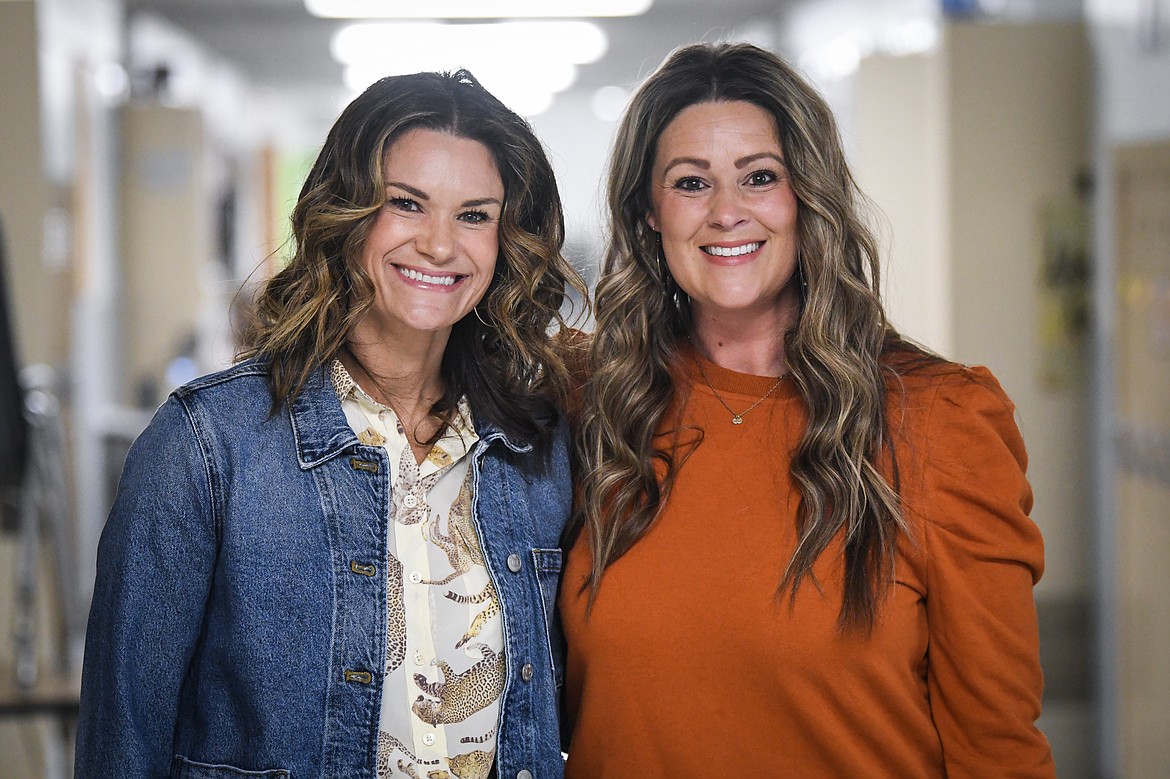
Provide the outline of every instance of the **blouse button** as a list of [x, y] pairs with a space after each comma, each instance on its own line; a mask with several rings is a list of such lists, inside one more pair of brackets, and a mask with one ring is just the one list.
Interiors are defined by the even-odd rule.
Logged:
[[515, 554], [510, 554], [507, 558], [506, 562], [508, 569], [514, 573], [519, 573], [522, 568], [522, 561], [519, 555]]
[[409, 494], [404, 498], [403, 503], [407, 508], [412, 509], [416, 508], [419, 504], [419, 499], [414, 494]]
[[532, 663], [525, 663], [521, 668], [521, 678], [526, 682], [531, 681], [534, 671]]
[[423, 737], [423, 743], [429, 746], [433, 745], [436, 741], [436, 737], [434, 733], [426, 733]]
[[409, 580], [413, 583], [417, 584], [421, 582], [423, 578], [421, 572], [417, 571], [412, 571], [409, 576]]
[[415, 666], [421, 666], [425, 663], [425, 659], [422, 653], [416, 651], [413, 658]]
[[516, 779], [533, 779], [532, 773], [526, 769], [522, 769], [516, 774]]

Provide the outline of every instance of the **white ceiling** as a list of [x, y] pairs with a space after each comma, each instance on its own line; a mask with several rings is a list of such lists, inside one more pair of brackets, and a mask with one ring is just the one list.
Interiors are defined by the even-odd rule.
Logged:
[[[127, 13], [154, 12], [191, 36], [234, 66], [249, 83], [261, 88], [314, 91], [341, 85], [341, 69], [327, 50], [332, 32], [346, 22], [314, 18], [304, 8], [302, 0], [125, 0]], [[682, 43], [725, 36], [751, 25], [778, 30], [783, 16], [810, 0], [658, 0], [643, 16], [597, 20], [609, 36], [609, 53], [599, 62], [581, 67], [577, 87], [588, 89], [610, 84], [631, 84], [655, 66], [669, 50]]]

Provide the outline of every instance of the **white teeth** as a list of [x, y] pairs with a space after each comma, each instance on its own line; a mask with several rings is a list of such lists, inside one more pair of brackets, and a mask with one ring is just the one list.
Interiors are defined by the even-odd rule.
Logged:
[[443, 286], [452, 286], [458, 278], [455, 276], [433, 276], [408, 268], [399, 268], [400, 272], [409, 279], [429, 284]]
[[761, 242], [753, 242], [735, 247], [724, 247], [710, 246], [702, 247], [704, 252], [714, 256], [727, 257], [733, 257], [753, 252], [761, 246]]

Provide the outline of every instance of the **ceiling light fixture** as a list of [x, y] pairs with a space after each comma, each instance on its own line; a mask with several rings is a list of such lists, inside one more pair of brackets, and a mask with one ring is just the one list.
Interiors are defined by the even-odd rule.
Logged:
[[582, 21], [511, 21], [479, 24], [452, 24], [417, 22], [373, 22], [348, 25], [336, 32], [331, 41], [331, 53], [343, 64], [384, 60], [430, 61], [439, 53], [453, 60], [465, 59], [480, 60], [491, 58], [510, 59], [522, 58], [538, 69], [546, 61], [566, 61], [573, 64], [584, 64], [598, 61], [605, 53], [609, 44], [606, 35], [597, 25]]
[[577, 66], [600, 60], [609, 45], [603, 30], [588, 22], [563, 20], [555, 21], [514, 21], [478, 24], [452, 24], [413, 22], [371, 22], [348, 25], [337, 32], [330, 43], [333, 56], [345, 66], [345, 85], [355, 93], [382, 77], [424, 71], [450, 71], [465, 67], [500, 100], [514, 110], [529, 117], [540, 113], [552, 103], [553, 95], [570, 87], [576, 80]]
[[605, 17], [635, 16], [644, 13], [651, 7], [653, 0], [430, 0], [424, 3], [404, 3], [391, 0], [305, 0], [305, 8], [315, 16], [327, 18], [392, 18], [409, 19], [524, 18]]

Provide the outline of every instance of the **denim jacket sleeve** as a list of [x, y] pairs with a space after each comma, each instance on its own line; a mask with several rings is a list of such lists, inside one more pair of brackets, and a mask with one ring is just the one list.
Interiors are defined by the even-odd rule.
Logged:
[[87, 631], [76, 753], [77, 779], [161, 777], [169, 775], [176, 721], [184, 678], [200, 634], [217, 548], [216, 511], [207, 441], [201, 438], [181, 400], [171, 397], [130, 449], [112, 508], [99, 543], [95, 589]]

